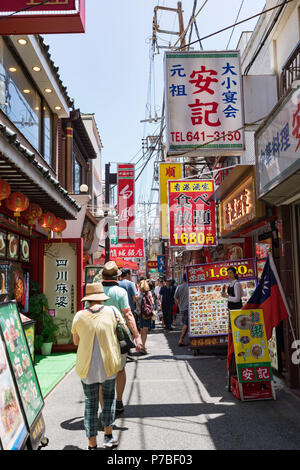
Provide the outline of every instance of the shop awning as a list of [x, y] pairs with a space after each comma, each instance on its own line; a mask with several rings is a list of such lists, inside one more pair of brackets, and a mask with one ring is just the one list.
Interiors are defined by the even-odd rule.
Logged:
[[[127, 260], [125, 260], [121, 258], [114, 258], [110, 257], [110, 261], [114, 261], [120, 269], [121, 268], [125, 268], [130, 269], [137, 270], [139, 269], [139, 265], [137, 263]], [[101, 258], [97, 258], [94, 260], [94, 264], [104, 265], [105, 263], [105, 257], [103, 256], [99, 257]]]
[[0, 123], [0, 178], [6, 181], [10, 184], [12, 192], [19, 191], [26, 195], [30, 201], [39, 204], [43, 211], [49, 211], [53, 213], [57, 216], [67, 220], [76, 219], [80, 207], [77, 203], [51, 174], [49, 170], [38, 161], [36, 155], [18, 141], [18, 134]]

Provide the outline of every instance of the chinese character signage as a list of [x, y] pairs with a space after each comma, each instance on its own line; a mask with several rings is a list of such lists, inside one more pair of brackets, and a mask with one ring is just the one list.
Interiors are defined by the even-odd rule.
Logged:
[[85, 30], [85, 0], [50, 0], [45, 4], [42, 5], [40, 0], [1, 0], [0, 13], [1, 18], [7, 16], [7, 19], [2, 19], [1, 24], [1, 35], [34, 34], [67, 33], [83, 33]]
[[62, 242], [58, 241], [45, 242], [43, 256], [44, 260], [43, 273], [43, 291], [48, 299], [49, 307], [52, 311], [54, 315], [54, 320], [59, 329], [57, 335], [57, 344], [72, 344], [72, 339], [71, 328], [74, 315], [77, 311], [81, 309], [82, 287], [82, 239], [70, 239], [70, 241], [65, 241], [68, 239], [62, 239]]
[[241, 259], [243, 260], [228, 261], [195, 265], [189, 266], [186, 267], [187, 276], [188, 284], [192, 285], [201, 282], [208, 282], [221, 281], [228, 280], [228, 268], [235, 267], [237, 271], [240, 280], [249, 279], [254, 278], [256, 274], [255, 269], [255, 264], [254, 259]]
[[149, 260], [147, 263], [147, 270], [149, 271], [153, 270], [157, 271], [158, 267], [158, 263], [157, 260]]
[[118, 164], [117, 172], [118, 184], [118, 212], [119, 216], [118, 235], [118, 242], [121, 243], [133, 243], [135, 239], [135, 168], [134, 164]]
[[242, 94], [239, 51], [216, 51], [214, 52], [167, 52], [165, 56], [165, 76], [166, 84], [165, 88], [167, 108], [167, 129], [168, 151], [173, 152], [198, 148], [202, 151], [208, 151], [234, 152], [239, 152], [244, 148]]
[[135, 243], [130, 243], [118, 244], [110, 247], [110, 256], [113, 258], [143, 258], [144, 256], [144, 240], [141, 238], [136, 238]]
[[221, 202], [219, 207], [220, 211], [220, 233], [222, 236], [240, 227], [256, 218], [256, 198], [254, 177], [250, 176], [245, 180], [232, 192], [224, 199]]
[[259, 382], [272, 381], [272, 372], [264, 321], [263, 310], [259, 309], [249, 310], [234, 310], [230, 312], [231, 324], [234, 346], [234, 350], [237, 368], [238, 378], [239, 383]]
[[182, 170], [182, 163], [171, 163], [160, 163], [160, 222], [161, 238], [168, 238], [169, 233], [168, 230], [168, 189], [167, 182], [170, 180], [178, 180], [183, 177]]
[[[235, 266], [237, 270], [243, 291], [242, 303], [246, 302], [250, 298], [256, 287], [255, 271], [253, 259], [242, 259], [244, 260], [231, 261], [187, 266], [186, 268], [189, 296], [189, 335], [192, 347], [211, 345], [223, 344], [227, 343], [228, 331], [228, 311], [227, 300], [222, 297], [222, 289], [228, 282], [228, 268]], [[197, 341], [193, 340], [197, 337]]]
[[280, 183], [297, 171], [300, 167], [300, 91], [298, 88], [286, 98], [272, 115], [260, 129], [255, 133], [256, 145], [257, 167], [258, 191], [259, 198], [264, 195], [274, 188]]
[[217, 241], [216, 232], [215, 207], [215, 203], [211, 198], [214, 192], [214, 180], [178, 180], [168, 182], [169, 212], [169, 235], [171, 247], [192, 247], [215, 246]]

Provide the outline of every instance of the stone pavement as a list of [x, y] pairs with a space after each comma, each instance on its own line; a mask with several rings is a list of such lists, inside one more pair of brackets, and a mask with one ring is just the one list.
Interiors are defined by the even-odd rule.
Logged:
[[[127, 383], [124, 396], [125, 412], [116, 419], [114, 432], [120, 440], [118, 450], [208, 450], [233, 449], [237, 450], [252, 449], [300, 449], [300, 400], [276, 380], [277, 401], [239, 402], [226, 388], [226, 362], [224, 354], [194, 356], [187, 348], [178, 348], [179, 330], [170, 332], [158, 328], [148, 335], [147, 347], [150, 355], [137, 357], [137, 361], [126, 363]], [[84, 401], [80, 380], [73, 369], [59, 385], [46, 398], [43, 414], [46, 425], [46, 435], [49, 439], [47, 450], [74, 450], [85, 449], [87, 442], [83, 426]], [[97, 446], [101, 447], [103, 432], [99, 431]]]

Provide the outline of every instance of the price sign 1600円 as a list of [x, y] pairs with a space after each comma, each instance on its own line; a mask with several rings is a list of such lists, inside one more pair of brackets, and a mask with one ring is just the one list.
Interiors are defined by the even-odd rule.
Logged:
[[170, 247], [192, 247], [215, 246], [216, 242], [215, 202], [211, 198], [214, 192], [214, 180], [176, 180], [168, 181], [169, 226]]

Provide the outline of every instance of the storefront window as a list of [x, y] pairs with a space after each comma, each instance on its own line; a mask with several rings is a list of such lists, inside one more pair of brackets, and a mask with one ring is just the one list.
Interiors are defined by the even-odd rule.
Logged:
[[[0, 37], [0, 108], [31, 144], [44, 157], [48, 164], [52, 165], [52, 117], [51, 112], [36, 89], [31, 81], [26, 75], [21, 65], [10, 50], [2, 37]], [[44, 113], [42, 118], [42, 108]]]
[[50, 166], [52, 163], [52, 114], [48, 106], [43, 106], [43, 138], [44, 150], [43, 154], [44, 158]]
[[79, 194], [80, 192], [80, 187], [82, 183], [82, 168], [80, 164], [78, 162], [76, 158], [75, 153], [73, 153], [73, 170], [74, 188], [74, 194]]

